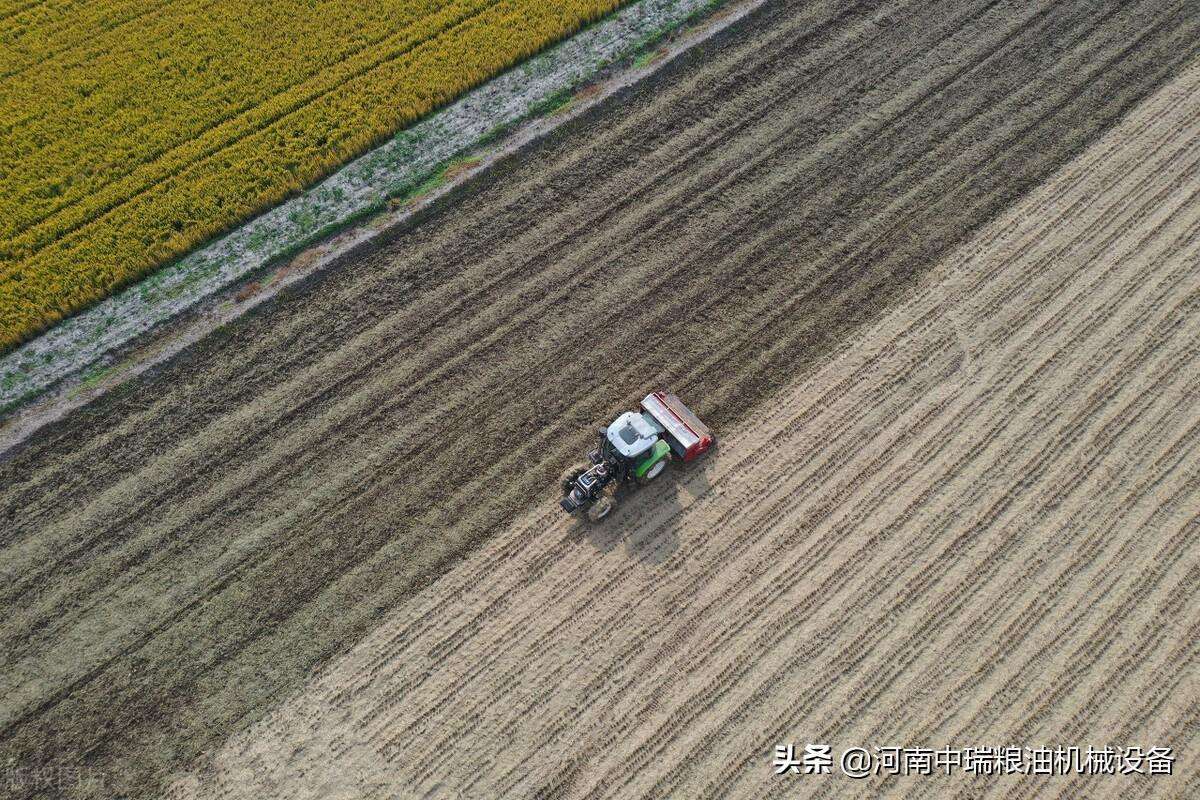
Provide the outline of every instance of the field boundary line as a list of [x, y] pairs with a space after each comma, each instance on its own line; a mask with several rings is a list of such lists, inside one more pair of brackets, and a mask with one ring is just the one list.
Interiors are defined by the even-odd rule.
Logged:
[[488, 82], [358, 158], [304, 192], [58, 325], [0, 358], [0, 460], [40, 428], [166, 360], [294, 284], [380, 242], [455, 189], [622, 90], [646, 78], [679, 55], [737, 23], [765, 4], [766, 0], [639, 0]]

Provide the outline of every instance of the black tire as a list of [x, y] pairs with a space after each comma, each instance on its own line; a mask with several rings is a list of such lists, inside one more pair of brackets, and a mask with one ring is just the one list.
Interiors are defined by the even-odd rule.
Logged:
[[588, 507], [585, 515], [590, 523], [599, 523], [609, 515], [615, 506], [615, 502], [609, 494], [603, 494]]

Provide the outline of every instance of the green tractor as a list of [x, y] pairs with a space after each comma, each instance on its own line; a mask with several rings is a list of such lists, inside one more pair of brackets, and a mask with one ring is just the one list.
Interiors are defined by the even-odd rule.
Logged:
[[698, 458], [714, 445], [716, 440], [710, 430], [672, 393], [654, 392], [644, 397], [639, 410], [623, 413], [599, 433], [599, 445], [587, 454], [588, 461], [569, 470], [563, 475], [561, 507], [570, 514], [580, 513], [590, 521], [597, 522], [608, 516], [615, 505], [615, 489], [622, 484], [645, 484], [659, 476], [674, 457], [686, 462]]

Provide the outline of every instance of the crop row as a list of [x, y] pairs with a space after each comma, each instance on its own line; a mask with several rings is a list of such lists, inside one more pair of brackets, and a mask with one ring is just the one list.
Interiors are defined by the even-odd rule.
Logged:
[[[618, 5], [620, 0], [581, 0], [552, 4], [528, 0], [414, 0], [335, 13], [334, 3], [276, 0], [249, 8], [224, 0], [184, 15], [151, 14], [119, 25], [83, 52], [67, 47], [3, 83], [0, 109], [7, 135], [0, 143], [0, 349], [9, 347], [293, 193], [438, 106]], [[137, 46], [121, 47], [138, 25], [147, 27]], [[108, 47], [99, 58], [93, 48]]]

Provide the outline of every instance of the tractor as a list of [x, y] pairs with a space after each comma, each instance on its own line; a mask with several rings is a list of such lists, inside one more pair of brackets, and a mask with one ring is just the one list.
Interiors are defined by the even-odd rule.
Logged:
[[564, 472], [561, 486], [563, 494], [560, 505], [568, 514], [582, 513], [590, 522], [598, 522], [608, 516], [615, 506], [617, 486], [626, 485], [645, 485], [659, 476], [674, 457], [687, 463], [701, 456], [716, 443], [715, 435], [673, 394], [656, 390], [643, 399], [639, 410], [624, 412], [599, 433], [599, 444], [587, 454], [587, 461]]

